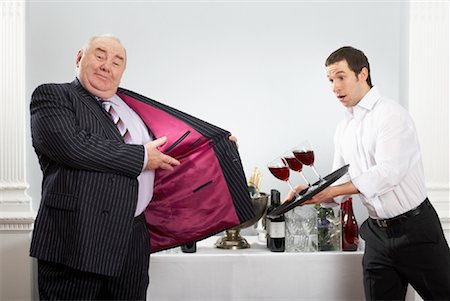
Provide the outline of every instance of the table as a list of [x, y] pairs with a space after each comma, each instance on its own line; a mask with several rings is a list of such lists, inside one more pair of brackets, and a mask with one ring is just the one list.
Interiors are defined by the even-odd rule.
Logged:
[[362, 252], [348, 252], [278, 253], [271, 252], [266, 248], [265, 243], [259, 242], [256, 236], [246, 236], [247, 241], [251, 244], [251, 248], [238, 250], [224, 250], [216, 248], [214, 244], [220, 236], [213, 236], [197, 243], [197, 252], [192, 254], [163, 252], [152, 254], [150, 262], [150, 283], [148, 293], [148, 300], [155, 301], [172, 300], [245, 301], [250, 300], [254, 301], [321, 300], [327, 301], [334, 300], [364, 300], [364, 294], [362, 278]]

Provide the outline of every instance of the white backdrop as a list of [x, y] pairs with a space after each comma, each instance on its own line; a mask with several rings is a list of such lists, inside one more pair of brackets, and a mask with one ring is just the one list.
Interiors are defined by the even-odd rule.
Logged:
[[[286, 184], [273, 178], [266, 168], [267, 162], [302, 140], [309, 139], [316, 148], [316, 167], [323, 176], [331, 171], [334, 127], [343, 116], [343, 109], [331, 92], [325, 73], [324, 61], [331, 52], [344, 45], [351, 45], [364, 50], [371, 64], [373, 81], [385, 95], [398, 100], [407, 107], [408, 17], [408, 1], [385, 2], [363, 1], [224, 1], [98, 1], [90, 3], [85, 1], [29, 1], [27, 7], [26, 42], [26, 85], [28, 99], [37, 85], [47, 82], [69, 82], [75, 77], [75, 54], [90, 35], [112, 33], [118, 36], [127, 48], [128, 66], [122, 81], [122, 86], [165, 103], [231, 131], [239, 140], [241, 157], [248, 178], [255, 165], [263, 172], [262, 190], [279, 189], [284, 196], [288, 190]], [[34, 210], [39, 207], [41, 174], [31, 143], [28, 122], [27, 175]], [[360, 222], [368, 215], [357, 201], [354, 208]], [[302, 183], [300, 175], [292, 175], [292, 183]], [[314, 179], [313, 174], [305, 167], [307, 177]]]

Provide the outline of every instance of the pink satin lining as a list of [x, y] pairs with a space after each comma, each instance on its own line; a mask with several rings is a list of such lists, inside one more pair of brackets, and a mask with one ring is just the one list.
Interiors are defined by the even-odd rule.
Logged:
[[160, 149], [165, 150], [184, 135], [184, 139], [167, 154], [179, 159], [182, 164], [172, 172], [159, 169], [156, 172], [153, 198], [146, 210], [145, 214], [151, 237], [151, 246], [152, 252], [173, 247], [191, 241], [198, 240], [239, 224], [239, 220], [234, 209], [234, 205], [221, 169], [212, 147], [209, 143], [211, 139], [205, 138], [193, 128], [169, 114], [150, 105], [144, 103], [125, 94], [118, 94], [135, 112], [137, 112], [156, 138], [163, 136], [167, 136], [167, 143]]

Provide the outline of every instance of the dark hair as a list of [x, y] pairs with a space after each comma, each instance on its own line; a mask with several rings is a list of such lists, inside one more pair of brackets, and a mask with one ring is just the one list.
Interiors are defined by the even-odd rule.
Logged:
[[338, 49], [329, 55], [329, 56], [326, 60], [325, 65], [326, 67], [330, 65], [341, 61], [346, 60], [349, 67], [357, 76], [365, 66], [368, 71], [368, 76], [366, 82], [372, 89], [372, 85], [370, 73], [370, 66], [368, 60], [366, 56], [362, 51], [357, 49], [350, 46], [346, 46]]

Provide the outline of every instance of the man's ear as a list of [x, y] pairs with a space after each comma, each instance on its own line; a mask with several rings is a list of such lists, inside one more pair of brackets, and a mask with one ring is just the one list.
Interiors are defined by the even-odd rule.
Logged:
[[81, 60], [83, 56], [84, 52], [82, 49], [80, 49], [77, 54], [76, 57], [76, 66], [78, 69]]
[[358, 75], [359, 80], [364, 81], [366, 81], [368, 77], [368, 69], [365, 67], [363, 67]]

